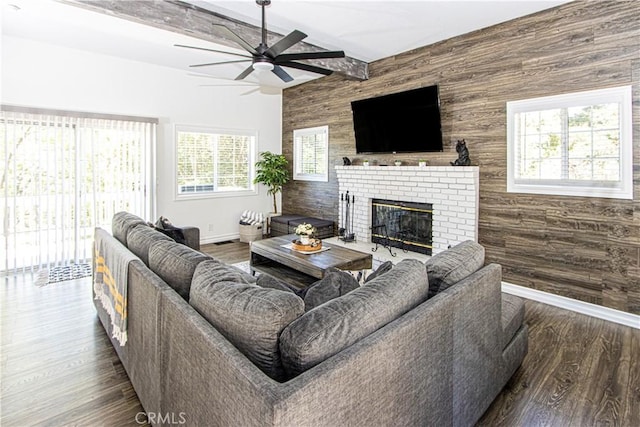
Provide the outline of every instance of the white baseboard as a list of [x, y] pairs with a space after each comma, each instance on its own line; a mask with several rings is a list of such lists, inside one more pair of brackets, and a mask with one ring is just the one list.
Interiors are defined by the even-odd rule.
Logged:
[[239, 233], [228, 233], [230, 234], [219, 235], [213, 236], [201, 237], [200, 242], [201, 245], [231, 240], [239, 239]]
[[625, 312], [593, 304], [549, 293], [502, 281], [502, 291], [510, 294], [572, 311], [609, 321], [634, 328], [640, 329], [640, 316]]

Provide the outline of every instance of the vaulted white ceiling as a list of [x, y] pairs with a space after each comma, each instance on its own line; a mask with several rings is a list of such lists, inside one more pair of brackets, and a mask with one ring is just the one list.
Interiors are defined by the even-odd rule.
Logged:
[[[295, 29], [301, 30], [310, 36], [304, 41], [329, 49], [343, 49], [348, 56], [367, 62], [373, 61], [565, 3], [567, 0], [460, 1], [452, 0], [410, 1], [349, 1], [343, 0], [329, 1], [273, 0], [267, 10], [267, 27], [271, 30], [285, 35]], [[189, 65], [198, 63], [224, 61], [233, 58], [223, 54], [176, 48], [173, 44], [183, 44], [225, 50], [234, 50], [213, 43], [50, 0], [2, 0], [2, 35], [18, 37], [180, 69], [187, 73], [195, 71]], [[258, 26], [260, 25], [260, 8], [254, 0], [232, 1], [190, 0], [191, 4]], [[216, 84], [237, 84], [231, 80], [245, 68], [247, 64], [230, 64], [196, 69], [199, 74], [222, 78], [213, 80], [203, 78], [203, 83]], [[245, 82], [285, 88], [320, 76], [310, 73], [293, 70], [289, 73], [297, 80], [285, 85], [270, 73], [254, 73]]]

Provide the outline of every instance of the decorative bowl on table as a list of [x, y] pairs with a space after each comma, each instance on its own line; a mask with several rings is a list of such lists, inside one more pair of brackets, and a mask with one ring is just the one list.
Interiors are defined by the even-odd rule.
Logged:
[[309, 244], [304, 244], [299, 240], [292, 240], [292, 249], [305, 252], [314, 252], [320, 250], [322, 247], [322, 241], [319, 239], [312, 238], [309, 240]]

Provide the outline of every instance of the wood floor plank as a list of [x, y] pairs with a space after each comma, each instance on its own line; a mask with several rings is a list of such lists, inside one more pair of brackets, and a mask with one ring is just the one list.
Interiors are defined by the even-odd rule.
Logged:
[[239, 242], [238, 239], [230, 243], [216, 244], [217, 243], [201, 245], [201, 251], [210, 255], [224, 262], [232, 264], [248, 260], [250, 255], [250, 247], [248, 243]]
[[[640, 334], [635, 331], [631, 330], [627, 332], [629, 338], [624, 340], [625, 356], [629, 358], [628, 373], [628, 380], [627, 389], [621, 411], [622, 412], [621, 419], [633, 426], [640, 426]], [[619, 380], [624, 382], [624, 377]], [[625, 374], [621, 369], [621, 375]]]
[[[136, 415], [143, 411], [124, 369], [98, 320], [91, 299], [91, 282], [89, 278], [49, 285], [43, 288], [34, 287], [30, 274], [17, 278], [5, 278], [0, 288], [1, 343], [0, 348], [0, 423], [3, 427], [40, 425], [45, 426], [136, 426]], [[529, 324], [529, 352], [522, 364], [479, 422], [478, 426], [578, 426], [601, 425], [627, 427], [640, 427], [640, 330], [630, 328], [527, 300], [524, 320]], [[229, 264], [249, 260], [249, 244], [236, 242], [220, 245], [203, 245], [203, 251]]]
[[526, 301], [526, 311], [525, 320], [530, 327], [529, 352], [521, 366], [478, 423], [482, 426], [574, 426], [600, 425], [634, 427], [639, 425], [638, 412], [640, 389], [638, 355], [639, 330], [615, 324], [531, 301]]

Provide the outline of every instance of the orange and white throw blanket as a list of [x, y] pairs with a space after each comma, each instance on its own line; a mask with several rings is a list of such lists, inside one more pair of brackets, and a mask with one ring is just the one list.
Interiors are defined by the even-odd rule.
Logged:
[[118, 341], [121, 346], [125, 346], [127, 339], [127, 281], [129, 262], [138, 258], [120, 244], [107, 244], [105, 237], [110, 235], [104, 230], [96, 227], [94, 237], [94, 270], [94, 289], [95, 299], [100, 301], [103, 307], [110, 316], [112, 327], [112, 336]]

